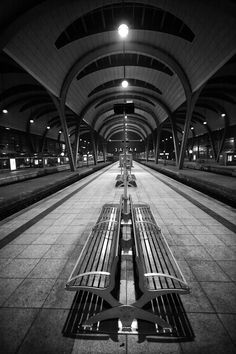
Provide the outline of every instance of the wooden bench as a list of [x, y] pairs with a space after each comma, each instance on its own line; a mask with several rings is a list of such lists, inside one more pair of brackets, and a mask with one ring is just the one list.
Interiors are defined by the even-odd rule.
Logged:
[[97, 222], [93, 228], [84, 246], [72, 272], [66, 284], [66, 289], [72, 291], [85, 290], [94, 294], [98, 295], [106, 301], [113, 307], [118, 306], [120, 303], [111, 293], [114, 288], [116, 283], [117, 265], [120, 258], [120, 247], [119, 245], [120, 231], [121, 207], [118, 203], [117, 205], [105, 204], [102, 210]]
[[134, 244], [133, 249], [135, 264], [134, 270], [135, 272], [135, 279], [137, 279], [137, 301], [131, 305], [141, 308], [150, 301], [158, 296], [171, 293], [184, 294], [191, 292], [182, 273], [160, 229], [157, 225], [154, 219], [149, 206], [145, 204], [139, 204], [133, 205], [131, 200], [131, 206], [133, 225]]

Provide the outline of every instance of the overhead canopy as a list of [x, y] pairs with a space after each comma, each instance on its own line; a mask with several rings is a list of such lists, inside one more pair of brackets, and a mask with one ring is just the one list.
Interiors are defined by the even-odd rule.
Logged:
[[[204, 118], [203, 110], [215, 111], [217, 116], [221, 107], [228, 105], [232, 108], [235, 103], [235, 66], [236, 10], [235, 3], [229, 0], [210, 1], [198, 0], [138, 0], [133, 1], [103, 0], [84, 0], [76, 1], [52, 0], [42, 1], [13, 0], [0, 3], [1, 28], [0, 43], [4, 52], [1, 56], [3, 80], [1, 102], [16, 107], [21, 114], [30, 112], [38, 122], [38, 131], [50, 123], [52, 137], [61, 128], [58, 114], [51, 100], [50, 94], [64, 101], [67, 107], [67, 121], [70, 131], [74, 131], [77, 121], [80, 117], [106, 139], [122, 130], [122, 122], [117, 111], [114, 115], [113, 106], [133, 101], [134, 109], [128, 123], [129, 130], [145, 137], [162, 123], [168, 129], [168, 117], [175, 112], [177, 125], [183, 126], [184, 120], [181, 111], [188, 96], [204, 84], [206, 85], [199, 100], [194, 122], [201, 131]], [[117, 30], [120, 23], [126, 23], [129, 27], [129, 33], [126, 39], [120, 39]], [[125, 90], [120, 84], [125, 77], [129, 84]], [[218, 74], [227, 62], [227, 69]]]

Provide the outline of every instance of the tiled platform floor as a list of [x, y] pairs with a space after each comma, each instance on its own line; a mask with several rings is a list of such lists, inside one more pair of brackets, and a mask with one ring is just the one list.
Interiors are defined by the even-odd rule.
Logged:
[[[110, 339], [100, 340], [78, 339], [65, 338], [61, 334], [74, 294], [64, 290], [65, 283], [88, 235], [98, 216], [102, 205], [107, 202], [118, 202], [123, 190], [115, 188], [115, 179], [119, 171], [117, 162], [103, 174], [99, 171], [74, 184], [0, 223], [0, 233], [2, 238], [14, 232], [34, 218], [35, 223], [4, 247], [0, 251], [0, 353], [120, 353], [220, 353], [236, 353], [236, 235], [218, 221], [174, 191], [161, 181], [167, 181], [229, 221], [235, 224], [235, 212], [232, 208], [203, 195], [164, 176], [152, 171], [159, 179], [150, 174], [140, 165], [136, 163], [133, 172], [136, 176], [138, 188], [129, 189], [134, 202], [148, 202], [156, 219], [175, 255], [184, 274], [192, 288], [192, 293], [181, 297], [195, 333], [195, 341], [187, 343], [165, 343], [147, 342], [139, 343], [135, 335], [119, 335], [119, 342], [115, 342]], [[67, 195], [76, 190], [96, 175], [95, 180], [42, 218], [37, 216]]]

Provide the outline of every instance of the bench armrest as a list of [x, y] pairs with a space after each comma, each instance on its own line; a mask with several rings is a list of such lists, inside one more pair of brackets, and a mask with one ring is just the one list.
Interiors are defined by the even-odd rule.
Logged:
[[185, 287], [189, 289], [189, 288], [186, 282], [174, 276], [162, 273], [145, 273], [144, 276], [147, 277], [156, 277], [154, 276], [169, 278], [177, 281], [184, 285]]

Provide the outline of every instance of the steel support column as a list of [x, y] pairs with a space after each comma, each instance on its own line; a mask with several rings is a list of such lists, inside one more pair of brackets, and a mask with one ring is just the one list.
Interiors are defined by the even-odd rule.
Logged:
[[203, 86], [193, 93], [188, 97], [187, 98], [187, 107], [185, 123], [184, 128], [184, 132], [181, 145], [180, 154], [179, 158], [178, 169], [183, 169], [185, 153], [189, 132], [191, 121], [193, 111], [196, 103], [203, 88]]
[[90, 130], [92, 145], [93, 149], [94, 165], [98, 164], [97, 163], [97, 149], [95, 137], [94, 135], [94, 131], [92, 130]]
[[219, 162], [221, 152], [222, 152], [224, 145], [226, 136], [228, 131], [229, 123], [229, 119], [227, 113], [224, 118], [225, 125], [222, 137], [219, 148], [216, 158], [216, 161]]
[[160, 124], [157, 129], [156, 145], [155, 150], [155, 163], [158, 164], [158, 160], [159, 150], [160, 143], [161, 133], [162, 127]]
[[148, 134], [146, 141], [146, 162], [148, 162], [149, 150], [149, 145], [150, 137]]
[[176, 165], [177, 166], [178, 166], [179, 160], [180, 149], [179, 146], [179, 139], [178, 139], [176, 123], [174, 118], [171, 114], [169, 117], [171, 124], [173, 140], [175, 153]]
[[76, 124], [75, 138], [74, 155], [74, 162], [76, 169], [77, 167], [77, 157], [79, 145], [80, 129], [80, 127], [82, 120], [79, 116], [78, 118], [77, 125]]

